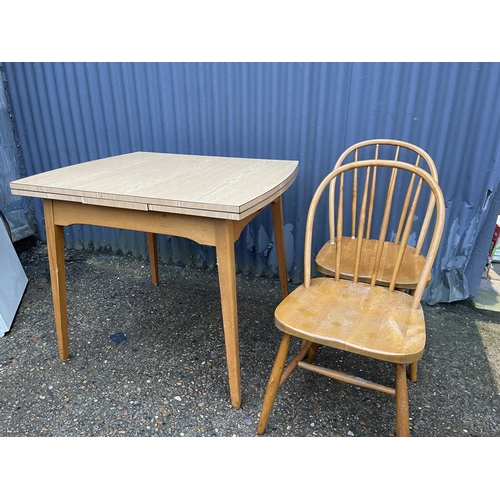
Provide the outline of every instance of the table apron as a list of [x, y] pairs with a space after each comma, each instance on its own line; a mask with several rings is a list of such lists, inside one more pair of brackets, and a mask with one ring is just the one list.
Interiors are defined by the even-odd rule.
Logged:
[[216, 246], [216, 231], [223, 225], [232, 225], [232, 232], [235, 242], [239, 237], [242, 230], [263, 208], [241, 220], [234, 220], [161, 212], [146, 211], [86, 204], [67, 201], [44, 199], [44, 210], [53, 210], [54, 224], [58, 226], [68, 226], [76, 224], [84, 224], [161, 234], [188, 238], [202, 245]]

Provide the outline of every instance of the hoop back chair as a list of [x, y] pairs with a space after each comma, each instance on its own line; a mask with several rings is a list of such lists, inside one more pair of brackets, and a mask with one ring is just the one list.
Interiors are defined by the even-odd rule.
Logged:
[[[344, 151], [335, 164], [334, 169], [339, 167], [346, 163], [349, 157], [353, 157], [354, 161], [373, 159], [389, 159], [405, 161], [425, 170], [438, 182], [438, 173], [434, 162], [428, 153], [418, 146], [405, 141], [390, 139], [372, 139], [356, 143]], [[434, 198], [430, 197], [426, 213], [422, 221], [419, 236], [414, 246], [409, 245], [404, 254], [396, 284], [396, 289], [407, 290], [413, 295], [425, 261], [421, 251], [433, 211]], [[329, 193], [329, 229], [330, 237], [317, 254], [315, 264], [318, 271], [327, 276], [334, 276], [337, 247], [335, 241], [334, 213], [335, 199], [335, 181], [331, 181]], [[393, 241], [386, 241], [383, 248], [377, 279], [377, 284], [384, 286], [389, 286], [391, 279], [393, 264], [399, 251], [399, 244], [404, 213], [402, 211], [400, 222]], [[342, 279], [353, 279], [354, 272], [355, 239], [356, 217], [351, 219], [351, 233], [345, 235], [342, 241], [342, 256], [343, 260]], [[370, 282], [370, 271], [374, 264], [376, 240], [368, 237], [363, 246], [358, 275], [358, 280]], [[416, 382], [418, 367], [415, 363], [410, 365], [410, 380]], [[367, 234], [370, 235], [372, 210], [368, 213]], [[352, 203], [356, 205], [356, 181], [354, 179]], [[315, 356], [316, 346], [311, 349], [311, 357]], [[373, 205], [374, 192], [369, 202]]]
[[[349, 156], [354, 156], [354, 161], [374, 159], [389, 159], [405, 161], [429, 172], [434, 179], [438, 182], [438, 173], [432, 158], [422, 149], [408, 142], [389, 139], [374, 139], [357, 143], [345, 150], [336, 163], [334, 169], [338, 168], [344, 164]], [[434, 200], [431, 196], [416, 245], [407, 249], [403, 256], [401, 267], [396, 283], [395, 288], [413, 291], [416, 287], [425, 260], [421, 254], [425, 236], [433, 210]], [[335, 198], [335, 180], [330, 183], [329, 200], [329, 224], [330, 238], [328, 242], [323, 245], [316, 258], [316, 268], [323, 274], [329, 276], [335, 276], [336, 248], [334, 214]], [[389, 286], [391, 279], [393, 264], [398, 252], [404, 213], [402, 212], [400, 222], [395, 236], [394, 241], [386, 241], [383, 250], [377, 280], [378, 285]], [[346, 235], [342, 241], [342, 248], [344, 265], [341, 278], [352, 279], [354, 275], [354, 257], [348, 262], [349, 256], [355, 256], [355, 247], [356, 217], [353, 215], [351, 222], [351, 233]], [[358, 280], [370, 282], [370, 270], [373, 265], [376, 241], [368, 236], [362, 250], [361, 267], [358, 273]], [[373, 199], [376, 193], [371, 193], [370, 204], [371, 209], [368, 214], [367, 233], [370, 236]], [[352, 201], [353, 205], [357, 204], [356, 191], [356, 179], [354, 179]]]
[[[350, 163], [336, 168], [322, 181], [312, 199], [307, 216], [304, 255], [304, 283], [291, 292], [279, 305], [275, 312], [275, 325], [284, 333], [267, 387], [257, 431], [260, 435], [264, 432], [279, 388], [298, 367], [306, 369], [344, 382], [394, 395], [396, 402], [396, 436], [409, 436], [409, 416], [406, 365], [417, 362], [423, 354], [426, 339], [424, 314], [420, 303], [440, 242], [444, 224], [444, 199], [437, 181], [428, 173], [414, 165], [394, 160], [363, 160]], [[389, 387], [338, 371], [316, 365], [314, 361], [304, 360], [314, 344], [342, 350], [395, 364], [395, 387]], [[312, 239], [314, 218], [321, 195], [332, 182], [336, 185], [335, 201], [335, 230], [334, 243], [339, 249], [335, 255], [335, 273], [333, 277], [312, 277]], [[425, 212], [428, 204], [427, 196], [433, 200], [433, 213], [427, 231], [431, 240], [412, 296], [396, 288], [406, 248], [417, 214]], [[391, 216], [400, 216], [396, 193], [403, 193], [408, 205], [401, 229], [401, 238], [392, 267], [389, 286], [380, 286], [379, 281], [383, 252]], [[368, 276], [361, 280], [363, 247], [369, 241], [367, 230], [369, 212], [375, 208], [382, 212], [378, 235], [375, 243], [373, 265], [366, 270]], [[357, 223], [354, 236], [354, 258], [346, 257], [343, 251], [345, 223], [351, 210], [355, 210]], [[285, 367], [292, 336], [302, 339], [300, 351]], [[352, 203], [353, 195], [350, 186], [357, 180], [357, 205]], [[343, 270], [345, 264], [353, 269], [353, 277], [346, 280]], [[369, 200], [373, 192], [377, 193], [373, 205]]]

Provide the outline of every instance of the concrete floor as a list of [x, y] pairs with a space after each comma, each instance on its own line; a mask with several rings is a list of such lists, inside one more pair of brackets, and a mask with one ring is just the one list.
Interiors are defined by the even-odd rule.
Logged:
[[[147, 262], [127, 257], [70, 250], [66, 252], [70, 350], [70, 359], [60, 362], [57, 353], [46, 246], [41, 244], [19, 253], [29, 282], [10, 332], [0, 340], [0, 436], [102, 437], [106, 436], [149, 437], [255, 437], [260, 442], [267, 437], [291, 437], [394, 436], [395, 407], [388, 394], [361, 389], [304, 371], [297, 371], [280, 390], [265, 435], [256, 437], [256, 425], [271, 367], [281, 338], [274, 324], [274, 310], [280, 300], [279, 280], [238, 274], [238, 312], [243, 404], [237, 410], [230, 405], [217, 273], [217, 269], [195, 269], [160, 263], [160, 284], [152, 286]], [[416, 437], [500, 436], [500, 314], [481, 310], [466, 303], [424, 305], [427, 335], [426, 353], [419, 363], [419, 381], [409, 386], [411, 434]], [[323, 348], [318, 355], [318, 364], [344, 367], [351, 373], [367, 374], [380, 383], [392, 384], [392, 369], [383, 363]]]
[[493, 311], [500, 311], [500, 263], [493, 263], [493, 266], [489, 273], [487, 278], [483, 277], [474, 306], [479, 309]]

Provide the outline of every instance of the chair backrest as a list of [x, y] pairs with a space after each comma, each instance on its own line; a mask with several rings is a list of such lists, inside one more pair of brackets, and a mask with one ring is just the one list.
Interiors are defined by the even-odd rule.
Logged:
[[[409, 238], [419, 224], [420, 215], [423, 211], [428, 212], [428, 206], [432, 204], [432, 211], [429, 217], [429, 222], [434, 219], [433, 230], [430, 230], [430, 222], [424, 229], [420, 228], [420, 237], [425, 239], [428, 232], [431, 237], [424, 266], [415, 291], [413, 304], [414, 308], [418, 307], [430, 273], [439, 245], [444, 225], [445, 207], [443, 195], [437, 181], [429, 173], [415, 165], [395, 160], [373, 159], [355, 161], [337, 167], [325, 177], [317, 189], [310, 204], [306, 225], [304, 260], [304, 286], [310, 286], [313, 223], [319, 201], [325, 189], [329, 186], [335, 193], [329, 199], [334, 201], [334, 206], [330, 207], [334, 222], [334, 234], [332, 243], [336, 244], [335, 280], [339, 280], [342, 272], [342, 237], [347, 235], [356, 240], [356, 251], [353, 282], [357, 282], [363, 244], [368, 239], [376, 239], [375, 252], [370, 278], [371, 286], [375, 286], [385, 241], [395, 241], [399, 246], [389, 289], [394, 290], [403, 257], [408, 245]], [[397, 221], [397, 234], [394, 240], [389, 230], [390, 219]], [[344, 222], [350, 218], [357, 223], [349, 225]], [[404, 192], [404, 199], [400, 196]]]
[[[419, 147], [413, 144], [404, 141], [392, 139], [373, 139], [359, 142], [351, 146], [344, 151], [334, 165], [334, 169], [338, 168], [347, 162], [374, 159], [384, 159], [397, 161], [401, 161], [412, 164], [416, 167], [421, 168], [429, 172], [432, 177], [438, 182], [438, 173], [434, 161], [428, 153]], [[430, 219], [433, 212], [433, 204], [435, 200], [431, 197], [422, 226], [422, 230], [415, 246], [417, 255], [421, 250], [424, 242], [425, 234], [430, 223]], [[330, 241], [333, 241], [335, 231], [333, 223], [334, 217], [332, 213], [332, 208], [335, 204], [334, 195], [334, 186], [332, 185], [330, 191], [330, 197], [329, 201], [330, 209]], [[356, 220], [352, 218], [352, 231], [354, 234], [356, 224]], [[356, 203], [355, 198], [352, 203]]]

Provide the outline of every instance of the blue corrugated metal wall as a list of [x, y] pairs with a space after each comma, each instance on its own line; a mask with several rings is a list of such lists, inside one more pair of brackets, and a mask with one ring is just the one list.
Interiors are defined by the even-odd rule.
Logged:
[[[495, 63], [3, 63], [27, 175], [71, 164], [137, 150], [231, 156], [296, 159], [300, 161], [300, 175], [284, 197], [288, 266], [293, 281], [301, 281], [305, 216], [312, 194], [342, 151], [358, 140], [377, 137], [390, 137], [413, 142], [428, 151], [436, 162], [447, 205], [447, 221], [443, 243], [435, 265], [431, 286], [424, 298], [429, 303], [464, 299], [477, 292], [489, 242], [488, 225], [493, 229], [500, 202], [496, 194], [500, 178], [499, 157], [500, 65]], [[270, 213], [263, 213], [246, 228], [236, 245], [238, 269], [260, 275], [276, 272], [275, 252], [267, 250], [273, 239]], [[101, 248], [146, 256], [146, 244], [143, 234], [86, 226], [74, 226], [65, 232], [68, 245]], [[214, 250], [179, 238], [160, 238], [160, 257], [164, 260], [200, 266], [214, 266]], [[40, 234], [44, 237], [41, 202], [34, 201]], [[326, 233], [317, 232], [317, 246]]]

